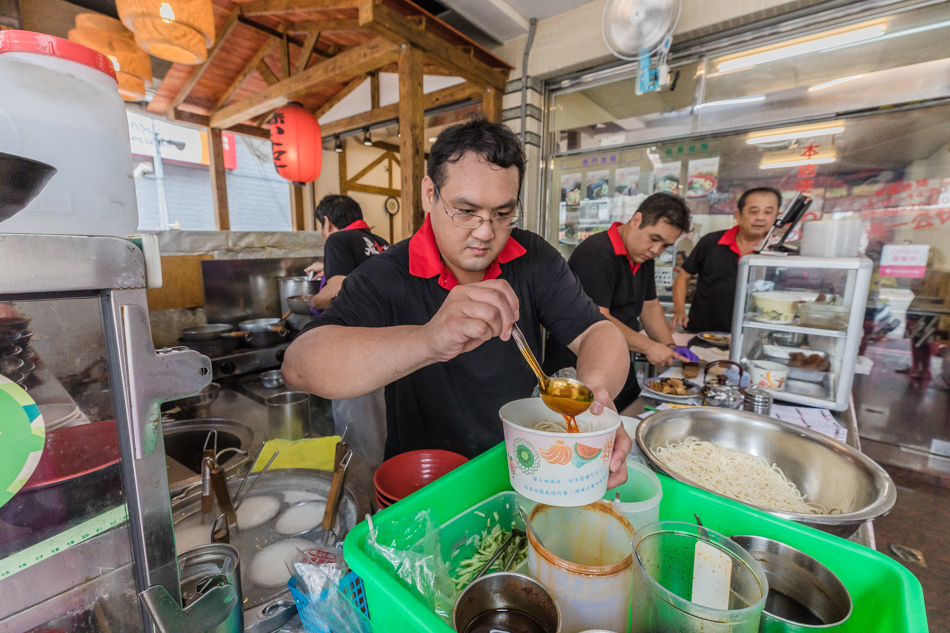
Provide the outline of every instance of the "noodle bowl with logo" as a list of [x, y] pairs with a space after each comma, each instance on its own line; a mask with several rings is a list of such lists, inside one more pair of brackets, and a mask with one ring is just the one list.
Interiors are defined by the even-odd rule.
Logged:
[[548, 409], [539, 398], [528, 398], [511, 402], [502, 407], [499, 413], [503, 423], [508, 467], [511, 484], [518, 493], [533, 501], [561, 507], [586, 505], [602, 498], [606, 491], [610, 460], [617, 430], [621, 425], [620, 416], [615, 412], [606, 408], [599, 416], [586, 412], [575, 417], [581, 433], [568, 433], [562, 416]]

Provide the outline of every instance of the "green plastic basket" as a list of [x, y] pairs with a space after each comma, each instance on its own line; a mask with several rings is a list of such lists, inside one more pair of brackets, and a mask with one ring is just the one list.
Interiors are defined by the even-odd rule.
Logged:
[[[818, 559], [837, 575], [849, 590], [854, 604], [852, 616], [840, 631], [859, 633], [926, 633], [928, 628], [921, 584], [907, 569], [886, 556], [858, 544], [791, 522], [777, 518], [734, 501], [708, 493], [660, 475], [663, 488], [659, 519], [695, 522], [694, 513], [699, 515], [706, 526], [725, 535], [746, 534], [757, 535], [781, 541]], [[431, 508], [436, 522], [444, 524], [464, 511], [498, 493], [511, 490], [504, 446], [500, 444], [374, 516], [374, 521], [385, 521]], [[374, 629], [383, 632], [427, 631], [433, 633], [451, 633], [452, 629], [421, 603], [395, 578], [376, 565], [364, 552], [369, 525], [364, 521], [349, 532], [344, 545], [345, 558], [350, 567], [363, 579], [367, 600], [372, 609]]]

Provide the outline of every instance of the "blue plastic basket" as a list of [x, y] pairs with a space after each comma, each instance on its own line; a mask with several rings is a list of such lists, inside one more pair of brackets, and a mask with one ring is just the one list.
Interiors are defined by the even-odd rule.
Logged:
[[[355, 572], [349, 572], [340, 582], [337, 588], [328, 588], [316, 595], [305, 594], [297, 589], [294, 577], [287, 582], [294, 600], [306, 633], [328, 633], [346, 630], [355, 633], [372, 633], [373, 628], [369, 619], [370, 615], [362, 580]], [[331, 609], [326, 608], [329, 603], [346, 599], [359, 613], [354, 619], [360, 624], [358, 631], [353, 630], [352, 621], [348, 623], [341, 621], [334, 616]], [[338, 601], [336, 606], [343, 606]]]

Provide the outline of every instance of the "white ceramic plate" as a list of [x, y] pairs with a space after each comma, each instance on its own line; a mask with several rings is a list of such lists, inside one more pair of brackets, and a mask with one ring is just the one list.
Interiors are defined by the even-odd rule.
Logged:
[[[642, 391], [651, 397], [660, 400], [671, 402], [680, 402], [678, 403], [688, 402], [696, 398], [701, 397], [700, 389], [697, 388], [695, 393], [690, 395], [681, 396], [669, 394], [665, 394], [651, 389], [647, 386], [652, 380], [657, 380], [659, 379], [646, 380], [641, 386]], [[697, 384], [694, 379], [689, 380], [695, 384]]]
[[[718, 332], [710, 331], [708, 332], [702, 332], [696, 335], [703, 342], [713, 346], [725, 349], [728, 349], [731, 343], [731, 333], [725, 332]], [[706, 335], [712, 335], [721, 337], [725, 337], [729, 340], [722, 342], [705, 338]]]

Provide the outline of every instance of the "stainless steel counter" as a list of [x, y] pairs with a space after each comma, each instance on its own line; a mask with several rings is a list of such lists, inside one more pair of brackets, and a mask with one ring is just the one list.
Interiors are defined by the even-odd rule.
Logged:
[[[267, 437], [268, 429], [267, 406], [260, 400], [247, 396], [227, 386], [222, 386], [218, 397], [211, 403], [210, 417], [227, 419], [241, 422], [251, 427], [262, 437]], [[376, 511], [373, 479], [374, 469], [368, 462], [354, 455], [347, 470], [345, 485], [357, 498], [371, 505]], [[283, 392], [286, 388], [267, 390], [260, 389], [270, 395]], [[311, 437], [320, 437], [323, 435], [311, 433]]]

